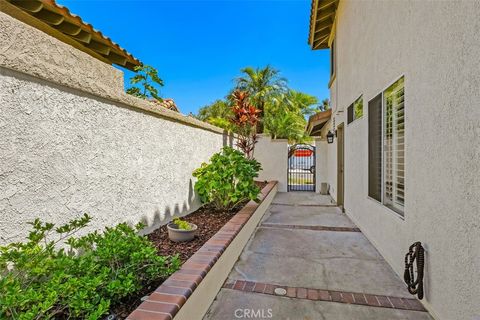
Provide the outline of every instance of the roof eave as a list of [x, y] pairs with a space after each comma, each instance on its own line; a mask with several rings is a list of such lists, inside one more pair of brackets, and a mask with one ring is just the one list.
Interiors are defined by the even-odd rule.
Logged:
[[332, 111], [333, 110], [329, 109], [328, 110], [316, 113], [309, 118], [307, 126], [307, 134], [310, 136], [316, 136], [323, 128], [327, 122], [331, 119]]
[[333, 25], [336, 13], [338, 6], [339, 0], [312, 0], [311, 9], [310, 22], [309, 37], [308, 42], [312, 49], [313, 50], [324, 49], [329, 48], [329, 41], [330, 35], [333, 29]]
[[[116, 64], [131, 70], [143, 64], [139, 60], [115, 43], [109, 38], [105, 36], [99, 31], [94, 29], [93, 26], [83, 21], [80, 17], [73, 14], [65, 7], [56, 4], [55, 0], [32, 0], [28, 1], [16, 0], [0, 0], [5, 6], [9, 5], [18, 9], [27, 14], [29, 18], [24, 15], [17, 15], [14, 17], [25, 23], [32, 25], [31, 21], [26, 20], [35, 20], [46, 26], [41, 30], [45, 32], [47, 27], [61, 33], [62, 37], [57, 37], [63, 42], [67, 36], [71, 41], [77, 43], [76, 47], [98, 59], [111, 64]], [[55, 37], [58, 33], [53, 32], [46, 32]]]

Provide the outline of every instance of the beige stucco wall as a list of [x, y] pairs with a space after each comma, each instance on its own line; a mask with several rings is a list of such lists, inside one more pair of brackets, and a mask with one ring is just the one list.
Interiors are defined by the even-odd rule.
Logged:
[[288, 147], [288, 141], [285, 139], [271, 139], [269, 135], [262, 134], [258, 136], [258, 141], [255, 147], [254, 158], [261, 163], [262, 169], [259, 174], [259, 180], [265, 180], [269, 181], [274, 180], [278, 181], [278, 192], [287, 192], [287, 169]]
[[[345, 120], [345, 112], [340, 112], [362, 94], [364, 98], [364, 117], [345, 127], [345, 211], [376, 246], [399, 276], [403, 277], [404, 255], [409, 245], [415, 241], [422, 241], [426, 248], [425, 305], [438, 320], [471, 320], [480, 314], [480, 184], [480, 26], [480, 1], [354, 1], [342, 0], [338, 9], [336, 31], [337, 61], [336, 79], [331, 88], [334, 116], [337, 125]], [[367, 196], [368, 180], [368, 111], [367, 102], [401, 76], [405, 76], [406, 130], [406, 199], [404, 219]], [[333, 170], [337, 151], [329, 149], [329, 171], [333, 173], [329, 184], [335, 186], [336, 174]]]
[[135, 223], [142, 220], [151, 227], [167, 221], [171, 216], [184, 214], [198, 207], [199, 202], [193, 190], [192, 171], [228, 142], [220, 129], [168, 110], [157, 109], [148, 102], [123, 94], [122, 72], [1, 12], [0, 14], [0, 244], [20, 240], [28, 233], [27, 222], [39, 217], [46, 221], [64, 223], [82, 213], [88, 213], [95, 218], [89, 230], [111, 226], [123, 221]]

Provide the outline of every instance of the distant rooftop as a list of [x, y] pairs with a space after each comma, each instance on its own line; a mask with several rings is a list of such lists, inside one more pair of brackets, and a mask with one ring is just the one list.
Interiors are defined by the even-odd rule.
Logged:
[[72, 45], [98, 59], [110, 64], [116, 64], [131, 70], [136, 66], [141, 65], [141, 62], [109, 38], [105, 36], [99, 31], [94, 29], [93, 26], [85, 22], [78, 16], [70, 13], [69, 9], [56, 3], [55, 0], [0, 0], [0, 9], [13, 17], [41, 30], [62, 41]]
[[308, 135], [313, 136], [319, 136], [321, 131], [325, 125], [331, 118], [332, 111], [333, 110], [329, 109], [328, 110], [320, 112], [317, 113], [311, 116], [310, 117], [307, 126], [307, 130]]

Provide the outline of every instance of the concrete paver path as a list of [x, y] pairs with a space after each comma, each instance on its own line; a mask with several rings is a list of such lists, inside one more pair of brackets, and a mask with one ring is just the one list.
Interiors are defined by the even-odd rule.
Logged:
[[[334, 205], [329, 197], [307, 192], [277, 193], [268, 212], [245, 248], [204, 319], [209, 320], [247, 319], [328, 320], [370, 320], [374, 319], [397, 320], [423, 320], [432, 319], [422, 306], [408, 292], [402, 282], [373, 246], [340, 209]], [[274, 288], [283, 288], [287, 293], [283, 297], [274, 293]]]

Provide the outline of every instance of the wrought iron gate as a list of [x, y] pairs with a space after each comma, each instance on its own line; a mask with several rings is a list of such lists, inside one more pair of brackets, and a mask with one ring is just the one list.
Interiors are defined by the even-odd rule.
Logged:
[[315, 191], [315, 161], [316, 163], [315, 147], [307, 144], [297, 144], [289, 147], [288, 158], [288, 191]]

